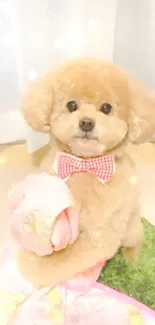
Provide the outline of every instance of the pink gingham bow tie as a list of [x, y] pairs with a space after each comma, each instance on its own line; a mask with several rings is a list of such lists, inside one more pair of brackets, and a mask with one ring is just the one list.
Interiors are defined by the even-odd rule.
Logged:
[[90, 159], [83, 159], [67, 154], [62, 153], [58, 155], [57, 160], [57, 169], [56, 167], [57, 176], [63, 179], [67, 178], [71, 175], [75, 173], [82, 172], [87, 172], [91, 174], [93, 174], [102, 181], [106, 182], [111, 180], [113, 175], [115, 171], [115, 166], [114, 157], [112, 156], [103, 156], [98, 158]]

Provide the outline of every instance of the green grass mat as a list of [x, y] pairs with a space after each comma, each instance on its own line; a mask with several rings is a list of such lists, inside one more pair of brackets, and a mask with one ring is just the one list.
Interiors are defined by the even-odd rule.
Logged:
[[99, 281], [121, 292], [133, 297], [155, 310], [155, 228], [147, 221], [144, 218], [143, 220], [145, 235], [145, 243], [142, 250], [141, 256], [136, 263], [130, 264], [126, 261], [120, 252], [116, 254], [114, 258], [109, 261], [102, 271]]

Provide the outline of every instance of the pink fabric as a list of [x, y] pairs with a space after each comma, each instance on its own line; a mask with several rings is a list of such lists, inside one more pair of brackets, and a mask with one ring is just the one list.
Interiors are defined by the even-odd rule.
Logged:
[[73, 279], [64, 283], [64, 286], [70, 290], [77, 291], [81, 291], [83, 292], [89, 290], [91, 286], [93, 286], [98, 279], [105, 263], [103, 262], [101, 262], [99, 263], [93, 267], [87, 270], [81, 274], [76, 275]]
[[[77, 290], [66, 285], [60, 285], [55, 287], [35, 288], [22, 277], [14, 260], [10, 259], [0, 270], [0, 325], [50, 325], [101, 325], [155, 325], [155, 312], [152, 310], [131, 298], [119, 293], [112, 289], [100, 284], [93, 284], [91, 287], [86, 285], [81, 290]], [[85, 279], [87, 284], [87, 275], [89, 278], [89, 274], [85, 275]]]
[[65, 179], [69, 176], [74, 173], [83, 172], [87, 172], [91, 174], [93, 174], [98, 178], [103, 181], [110, 181], [112, 178], [115, 171], [115, 167], [114, 158], [113, 156], [103, 156], [98, 158], [90, 159], [86, 160], [78, 158], [74, 156], [69, 155], [69, 154], [62, 153], [58, 155], [55, 163], [55, 167], [58, 178], [59, 176], [61, 179]]
[[28, 250], [35, 252], [38, 255], [45, 255], [50, 254], [54, 251], [58, 251], [65, 248], [73, 243], [78, 238], [79, 224], [79, 213], [80, 207], [76, 206], [69, 190], [66, 184], [62, 180], [57, 177], [44, 173], [42, 174], [29, 176], [22, 182], [14, 187], [9, 194], [9, 204], [12, 214], [10, 221], [11, 232], [16, 239], [18, 243]]

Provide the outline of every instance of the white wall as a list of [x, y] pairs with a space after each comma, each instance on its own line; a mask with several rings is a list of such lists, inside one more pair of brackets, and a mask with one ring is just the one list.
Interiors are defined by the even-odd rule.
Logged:
[[[130, 70], [145, 83], [155, 91], [155, 0], [130, 0], [117, 0], [116, 20], [115, 33], [114, 57], [114, 61], [119, 64]], [[153, 143], [155, 140], [155, 135], [152, 139]]]
[[18, 72], [18, 67], [16, 57], [16, 38], [17, 40], [14, 15], [11, 6], [7, 0], [1, 0], [0, 3], [0, 143], [13, 141], [24, 138], [24, 132], [23, 132], [25, 125], [23, 121], [19, 115], [18, 110], [20, 103], [20, 92]]

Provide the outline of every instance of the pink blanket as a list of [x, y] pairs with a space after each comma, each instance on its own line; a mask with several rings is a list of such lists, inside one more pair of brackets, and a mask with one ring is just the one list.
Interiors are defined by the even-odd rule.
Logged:
[[[135, 300], [101, 284], [92, 284], [92, 277], [94, 281], [97, 274], [96, 270], [80, 276], [69, 283], [54, 287], [36, 288], [26, 281], [20, 274], [14, 261], [10, 259], [7, 262], [0, 271], [0, 324], [3, 325], [64, 325], [97, 325], [101, 324], [106, 325], [155, 325], [155, 312]], [[101, 265], [97, 267], [100, 272]]]

